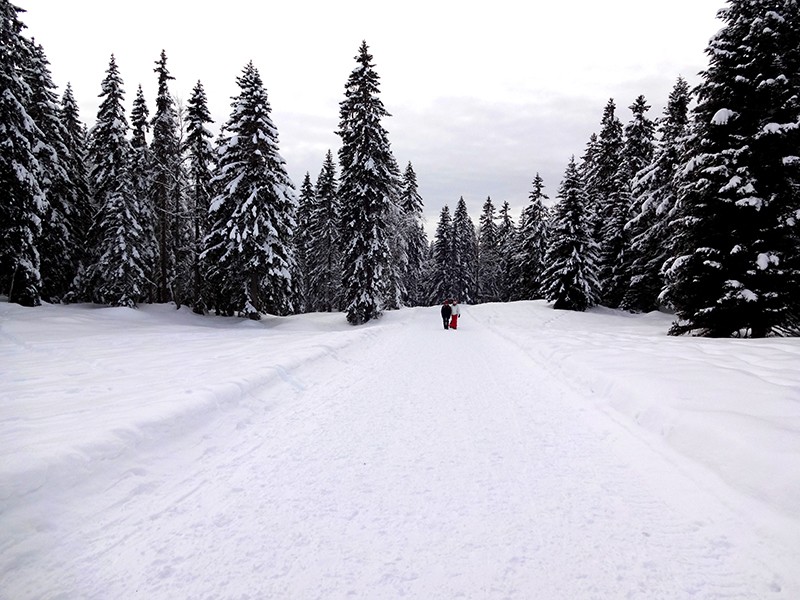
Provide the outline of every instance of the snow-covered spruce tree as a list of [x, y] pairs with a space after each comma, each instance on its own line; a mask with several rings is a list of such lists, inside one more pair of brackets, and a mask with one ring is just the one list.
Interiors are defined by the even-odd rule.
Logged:
[[517, 230], [510, 212], [511, 208], [508, 202], [504, 201], [499, 213], [499, 221], [497, 234], [498, 240], [498, 250], [500, 262], [498, 288], [499, 300], [503, 302], [509, 301], [512, 296], [512, 287], [516, 281], [517, 273], [514, 261], [517, 242]]
[[513, 260], [516, 265], [516, 285], [513, 298], [520, 300], [531, 300], [543, 298], [541, 286], [542, 276], [544, 269], [544, 260], [547, 248], [547, 225], [548, 213], [543, 201], [549, 198], [544, 192], [544, 182], [538, 171], [532, 183], [532, 188], [529, 194], [529, 202], [522, 212], [515, 251], [515, 256]]
[[623, 158], [623, 125], [615, 114], [616, 108], [614, 100], [610, 99], [604, 109], [601, 121], [601, 131], [587, 148], [585, 165], [581, 169], [589, 206], [589, 214], [592, 236], [600, 249], [600, 269], [602, 290], [606, 287], [606, 281], [601, 275], [608, 275], [613, 268], [617, 252], [617, 239], [613, 236], [608, 236], [609, 228], [613, 226], [614, 215], [621, 205], [622, 188], [624, 183], [621, 178], [620, 168]]
[[173, 298], [176, 273], [177, 252], [182, 224], [181, 196], [179, 171], [181, 163], [178, 122], [178, 118], [174, 101], [169, 91], [168, 82], [174, 79], [167, 70], [165, 50], [162, 50], [154, 72], [158, 74], [158, 89], [155, 113], [152, 120], [153, 136], [151, 147], [152, 167], [151, 165], [152, 203], [154, 210], [157, 247], [156, 292], [156, 301], [163, 303], [178, 298]]
[[499, 300], [500, 258], [498, 243], [498, 234], [496, 221], [496, 210], [490, 196], [487, 198], [483, 205], [481, 214], [479, 218], [478, 241], [477, 290], [476, 297], [479, 302], [495, 302]]
[[68, 292], [78, 268], [76, 250], [83, 241], [79, 233], [73, 229], [76, 220], [73, 213], [78, 210], [81, 200], [77, 197], [78, 189], [70, 177], [71, 173], [68, 169], [69, 153], [66, 143], [68, 134], [62, 122], [58, 101], [47, 58], [42, 47], [31, 42], [29, 49], [30, 60], [22, 72], [30, 92], [27, 111], [41, 132], [42, 138], [34, 149], [39, 168], [37, 176], [47, 201], [42, 214], [42, 231], [37, 243], [41, 261], [42, 298], [52, 302], [60, 302]]
[[191, 236], [191, 279], [188, 285], [193, 311], [199, 314], [204, 313], [208, 307], [202, 274], [200, 257], [203, 247], [203, 241], [207, 232], [210, 201], [213, 194], [211, 182], [216, 163], [216, 157], [211, 140], [213, 136], [206, 126], [212, 122], [203, 85], [199, 80], [194, 87], [187, 106], [186, 117], [186, 135], [183, 146], [183, 152], [188, 161], [187, 198], [187, 206], [189, 225]]
[[149, 250], [144, 230], [141, 225], [140, 203], [135, 195], [128, 172], [128, 167], [124, 162], [118, 169], [117, 187], [109, 192], [100, 217], [98, 230], [101, 236], [97, 248], [97, 260], [91, 268], [91, 278], [93, 282], [93, 300], [98, 303], [114, 306], [134, 307], [146, 297], [148, 282], [145, 269], [148, 266], [143, 253]]
[[800, 287], [798, 221], [800, 214], [800, 60], [800, 11], [797, 0], [730, 0], [719, 15], [726, 25], [711, 41], [707, 51], [710, 63], [697, 90], [698, 99], [691, 136], [687, 143], [688, 159], [679, 198], [683, 229], [677, 253], [668, 265], [665, 298], [675, 307], [678, 319], [671, 329], [672, 334], [694, 333], [712, 337], [745, 336], [760, 337], [793, 329], [797, 334]]
[[271, 108], [259, 73], [251, 61], [236, 80], [241, 92], [233, 101], [231, 115], [221, 134], [218, 151], [218, 167], [211, 185], [217, 192], [210, 205], [211, 226], [204, 242], [204, 251], [201, 257], [210, 289], [208, 300], [220, 314], [239, 314], [257, 320], [262, 313], [285, 315], [294, 311], [297, 305], [296, 262], [293, 237], [297, 208], [297, 199], [278, 147], [278, 132], [271, 119]]
[[141, 86], [139, 86], [133, 104], [131, 115], [131, 149], [129, 173], [132, 194], [139, 206], [140, 224], [144, 241], [142, 258], [148, 282], [144, 296], [147, 301], [154, 302], [157, 296], [154, 285], [157, 268], [156, 257], [155, 219], [150, 194], [152, 188], [151, 181], [151, 156], [147, 138], [147, 133], [150, 127], [149, 120], [149, 113]]
[[651, 162], [653, 153], [655, 124], [646, 115], [650, 107], [641, 94], [629, 108], [632, 113], [632, 120], [625, 126], [621, 160], [615, 177], [616, 181], [607, 202], [601, 234], [602, 238], [601, 272], [600, 276], [603, 283], [603, 303], [607, 306], [614, 308], [619, 306], [629, 286], [632, 257], [628, 257], [629, 240], [625, 227], [630, 218], [632, 202], [631, 183], [638, 172]]
[[637, 174], [631, 184], [633, 203], [631, 219], [625, 226], [630, 240], [630, 283], [621, 303], [621, 308], [637, 312], [646, 312], [659, 308], [658, 298], [663, 286], [661, 268], [672, 252], [674, 245], [674, 224], [680, 161], [689, 124], [688, 111], [691, 95], [687, 82], [682, 78], [678, 78], [658, 126], [658, 140], [652, 161]]
[[326, 155], [321, 171], [317, 179], [314, 194], [314, 202], [309, 216], [308, 233], [309, 244], [307, 256], [309, 280], [309, 310], [331, 312], [340, 309], [342, 301], [341, 272], [340, 207], [335, 163], [330, 149]]
[[0, 96], [0, 200], [0, 293], [8, 295], [9, 301], [27, 306], [38, 306], [41, 302], [40, 258], [37, 246], [41, 230], [41, 218], [47, 206], [38, 178], [41, 170], [34, 150], [43, 138], [43, 134], [26, 110], [30, 100], [30, 89], [21, 74], [31, 62], [28, 44], [21, 32], [25, 26], [19, 18], [20, 9], [6, 0], [0, 0]]
[[101, 83], [101, 101], [94, 126], [90, 129], [88, 143], [88, 159], [91, 169], [89, 174], [93, 208], [96, 212], [100, 210], [111, 192], [118, 188], [117, 182], [120, 177], [119, 166], [124, 165], [130, 146], [126, 136], [129, 128], [124, 109], [124, 93], [123, 83], [113, 54], [106, 72], [106, 76]]
[[624, 143], [621, 169], [627, 182], [632, 181], [635, 176], [652, 162], [655, 146], [655, 123], [646, 115], [650, 108], [644, 96], [640, 94], [629, 108], [632, 114], [632, 120], [625, 126], [624, 133], [625, 139]]
[[362, 42], [356, 60], [358, 64], [349, 77], [345, 87], [345, 98], [340, 104], [340, 120], [338, 134], [342, 140], [339, 156], [341, 170], [339, 194], [341, 205], [342, 265], [343, 302], [349, 323], [356, 325], [380, 317], [392, 290], [391, 250], [389, 244], [388, 220], [394, 208], [393, 200], [396, 186], [394, 164], [387, 133], [380, 121], [389, 115], [379, 97], [379, 77], [373, 66], [366, 42]]
[[597, 303], [599, 284], [597, 277], [597, 246], [591, 236], [586, 207], [587, 201], [580, 175], [573, 156], [565, 172], [558, 194], [559, 201], [554, 208], [553, 216], [547, 253], [545, 259], [546, 268], [543, 277], [542, 286], [546, 300], [553, 303], [555, 309], [583, 311]]
[[452, 268], [451, 272], [452, 280], [453, 297], [463, 303], [475, 303], [477, 298], [478, 241], [474, 224], [468, 213], [465, 201], [461, 196], [454, 212], [452, 227], [452, 245], [451, 256]]
[[586, 145], [584, 152], [578, 165], [579, 173], [586, 189], [587, 199], [590, 203], [589, 210], [592, 211], [591, 216], [594, 220], [595, 217], [594, 212], [595, 207], [593, 203], [596, 199], [591, 197], [588, 182], [594, 178], [597, 170], [597, 158], [599, 150], [599, 143], [597, 133], [592, 133]]
[[148, 248], [141, 222], [142, 216], [141, 199], [136, 196], [132, 187], [130, 171], [132, 155], [130, 143], [127, 138], [128, 124], [123, 107], [124, 92], [123, 85], [113, 54], [106, 75], [102, 83], [101, 101], [95, 125], [90, 134], [89, 153], [92, 166], [90, 182], [94, 203], [97, 207], [90, 237], [93, 244], [92, 261], [86, 270], [87, 297], [92, 301], [115, 306], [134, 306], [146, 297], [146, 255]]
[[384, 309], [390, 310], [399, 309], [407, 295], [405, 284], [408, 271], [407, 238], [403, 235], [406, 219], [401, 205], [402, 185], [402, 176], [399, 166], [390, 150], [388, 163], [392, 186], [389, 197], [389, 209], [385, 220], [387, 232], [399, 232], [401, 235], [387, 235], [389, 254], [386, 291], [383, 304]]
[[436, 304], [441, 303], [445, 300], [453, 297], [453, 268], [452, 261], [453, 235], [452, 218], [448, 206], [444, 205], [440, 212], [434, 239], [432, 245], [426, 284], [427, 304]]
[[402, 189], [400, 203], [403, 219], [403, 235], [405, 242], [407, 260], [406, 269], [404, 276], [406, 295], [403, 302], [411, 306], [418, 306], [424, 303], [423, 267], [428, 251], [428, 241], [424, 228], [423, 201], [418, 189], [417, 176], [410, 161], [403, 174]]
[[88, 254], [82, 277], [76, 283], [80, 286], [76, 291], [76, 296], [91, 302], [95, 299], [94, 290], [96, 283], [93, 279], [100, 251], [100, 242], [104, 235], [101, 226], [106, 205], [111, 193], [118, 189], [123, 172], [125, 177], [130, 176], [130, 170], [126, 168], [130, 149], [130, 143], [127, 138], [129, 126], [124, 109], [124, 87], [114, 55], [112, 53], [104, 79], [101, 83], [100, 103], [94, 124], [88, 132], [87, 143], [87, 162], [89, 166], [89, 186], [92, 221], [87, 237]]
[[316, 201], [314, 184], [312, 183], [310, 173], [306, 171], [298, 196], [298, 207], [294, 239], [296, 250], [296, 258], [298, 274], [298, 287], [299, 291], [298, 306], [298, 312], [311, 312], [309, 305], [310, 296], [309, 291], [309, 271], [307, 256], [310, 243], [309, 232], [310, 215]]
[[60, 116], [66, 137], [64, 141], [67, 151], [65, 167], [73, 187], [73, 209], [69, 216], [74, 234], [80, 241], [73, 250], [76, 262], [76, 274], [70, 285], [70, 290], [64, 299], [68, 301], [81, 300], [80, 293], [84, 270], [88, 263], [89, 255], [86, 240], [91, 226], [93, 215], [89, 191], [85, 126], [81, 121], [79, 110], [71, 86], [68, 82], [61, 99]]

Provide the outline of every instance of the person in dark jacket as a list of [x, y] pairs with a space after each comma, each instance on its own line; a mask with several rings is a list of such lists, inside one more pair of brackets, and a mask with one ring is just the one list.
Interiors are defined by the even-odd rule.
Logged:
[[444, 329], [449, 329], [449, 325], [452, 312], [452, 308], [451, 308], [449, 299], [445, 301], [441, 308], [441, 314], [443, 321]]

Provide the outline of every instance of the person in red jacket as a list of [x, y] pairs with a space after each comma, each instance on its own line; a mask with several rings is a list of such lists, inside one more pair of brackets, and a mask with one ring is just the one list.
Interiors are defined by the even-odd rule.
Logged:
[[450, 300], [445, 300], [441, 308], [441, 314], [443, 321], [444, 328], [446, 331], [449, 327], [452, 311], [450, 304]]
[[450, 329], [457, 329], [458, 323], [458, 319], [460, 315], [460, 309], [458, 304], [458, 300], [453, 300], [451, 310], [451, 314]]

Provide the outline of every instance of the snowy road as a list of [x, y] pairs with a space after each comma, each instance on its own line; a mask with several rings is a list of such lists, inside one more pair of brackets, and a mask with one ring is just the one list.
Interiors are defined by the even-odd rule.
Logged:
[[[10, 600], [41, 598], [253, 599], [268, 598], [519, 598], [566, 599], [799, 598], [800, 580], [793, 572], [795, 558], [743, 514], [747, 506], [700, 482], [693, 466], [628, 431], [585, 399], [592, 393], [576, 381], [558, 381], [556, 368], [514, 342], [495, 321], [466, 306], [461, 330], [442, 331], [433, 309], [395, 312], [338, 347], [328, 346], [287, 369], [265, 364], [235, 402], [220, 406], [203, 422], [158, 443], [142, 444], [94, 468], [92, 477], [26, 492], [23, 502], [6, 501], [0, 519], [6, 538], [0, 545], [0, 597]], [[241, 345], [242, 356], [256, 369], [252, 345]]]

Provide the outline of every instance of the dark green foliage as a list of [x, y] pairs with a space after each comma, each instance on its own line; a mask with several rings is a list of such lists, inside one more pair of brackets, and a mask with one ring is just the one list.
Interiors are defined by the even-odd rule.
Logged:
[[402, 234], [404, 239], [406, 260], [403, 276], [405, 292], [404, 303], [411, 306], [416, 306], [424, 303], [423, 268], [428, 249], [428, 243], [423, 224], [423, 200], [418, 190], [417, 177], [410, 161], [404, 171], [400, 201]]
[[499, 268], [498, 291], [500, 301], [507, 302], [512, 298], [512, 289], [518, 275], [516, 270], [515, 257], [518, 236], [516, 228], [510, 213], [511, 208], [508, 202], [504, 202], [501, 208], [497, 234], [498, 240], [498, 252], [500, 261]]
[[311, 312], [310, 303], [308, 252], [310, 244], [309, 232], [310, 216], [316, 200], [314, 186], [311, 180], [310, 173], [306, 172], [299, 191], [298, 202], [297, 224], [295, 229], [294, 238], [296, 249], [296, 258], [299, 277], [298, 285], [300, 298], [298, 308], [300, 312]]
[[356, 57], [358, 65], [350, 75], [345, 87], [345, 98], [340, 104], [340, 120], [338, 134], [342, 140], [339, 156], [341, 171], [339, 194], [341, 205], [342, 265], [343, 303], [350, 324], [361, 324], [380, 316], [393, 291], [393, 278], [387, 225], [393, 211], [396, 188], [396, 164], [391, 154], [387, 132], [381, 124], [382, 119], [389, 115], [379, 97], [379, 78], [375, 70], [367, 45], [363, 42]]
[[652, 162], [639, 171], [631, 185], [633, 202], [631, 219], [625, 228], [631, 242], [629, 254], [630, 283], [620, 306], [624, 309], [639, 312], [655, 311], [660, 305], [659, 297], [664, 283], [661, 268], [674, 249], [677, 190], [680, 174], [680, 162], [688, 129], [688, 108], [691, 96], [688, 85], [684, 79], [679, 78], [672, 91], [659, 126], [659, 139]]
[[555, 207], [546, 257], [542, 286], [546, 300], [553, 303], [555, 309], [583, 311], [597, 303], [599, 284], [597, 278], [597, 246], [591, 236], [586, 207], [587, 200], [580, 174], [573, 157], [570, 161], [559, 189], [558, 202]]
[[444, 205], [441, 211], [431, 250], [426, 284], [427, 296], [427, 304], [431, 305], [441, 303], [445, 300], [453, 297], [454, 291], [452, 269], [453, 235], [452, 218], [448, 206]]
[[469, 216], [464, 198], [462, 196], [457, 204], [452, 223], [451, 273], [452, 297], [462, 303], [470, 304], [477, 302], [477, 291], [478, 242], [474, 224]]
[[183, 151], [188, 162], [187, 187], [186, 191], [187, 217], [191, 242], [189, 246], [191, 269], [191, 279], [188, 287], [194, 312], [201, 313], [208, 309], [201, 266], [200, 256], [203, 248], [203, 242], [209, 226], [209, 211], [210, 201], [213, 194], [212, 183], [213, 171], [216, 165], [216, 158], [211, 140], [213, 136], [206, 126], [212, 122], [203, 85], [199, 80], [193, 89], [192, 94], [188, 102], [186, 116], [186, 135], [183, 146]]
[[491, 302], [498, 301], [500, 295], [501, 263], [495, 207], [489, 196], [484, 203], [479, 221], [478, 246], [477, 281], [476, 297], [479, 302]]
[[132, 307], [146, 298], [147, 266], [146, 255], [149, 248], [142, 225], [142, 200], [136, 196], [131, 180], [131, 166], [135, 155], [127, 138], [128, 123], [123, 110], [124, 93], [122, 80], [112, 54], [106, 76], [101, 85], [103, 100], [98, 111], [97, 120], [90, 137], [90, 155], [93, 166], [90, 179], [95, 204], [97, 208], [90, 236], [92, 254], [85, 273], [86, 297], [95, 302], [117, 306]]
[[145, 295], [147, 300], [151, 302], [156, 301], [157, 293], [154, 284], [157, 272], [155, 222], [151, 198], [151, 175], [152, 159], [146, 133], [150, 130], [149, 113], [141, 86], [139, 86], [134, 100], [131, 116], [132, 133], [131, 138], [131, 153], [129, 173], [131, 185], [131, 193], [139, 207], [139, 216], [142, 235], [145, 242], [142, 258], [148, 282]]
[[308, 256], [309, 302], [307, 310], [331, 312], [340, 308], [342, 301], [341, 276], [341, 259], [340, 206], [335, 164], [332, 153], [328, 150], [314, 190], [308, 226]]
[[688, 332], [717, 337], [745, 335], [759, 337], [796, 328], [800, 287], [798, 228], [800, 173], [800, 127], [800, 19], [796, 0], [730, 0], [728, 7], [719, 12], [726, 26], [712, 39], [707, 50], [711, 63], [698, 90], [698, 104], [694, 111], [694, 125], [687, 146], [688, 159], [680, 195], [682, 232], [676, 254], [669, 262], [667, 287], [663, 296], [676, 308], [678, 319], [670, 333], [679, 334]]
[[512, 298], [516, 300], [531, 300], [543, 298], [542, 283], [542, 277], [544, 269], [544, 260], [547, 248], [547, 230], [548, 212], [543, 201], [549, 198], [544, 192], [544, 183], [538, 172], [533, 181], [528, 205], [523, 209], [512, 261], [515, 267], [516, 283], [513, 289]]
[[633, 117], [623, 130], [625, 134], [620, 163], [604, 211], [604, 221], [601, 230], [602, 242], [601, 268], [602, 302], [607, 306], [615, 308], [619, 306], [629, 286], [632, 257], [628, 256], [630, 241], [625, 227], [630, 218], [632, 199], [631, 183], [639, 171], [651, 162], [654, 145], [654, 123], [645, 115], [650, 108], [642, 95], [630, 107]]
[[182, 174], [180, 173], [181, 161], [178, 122], [174, 101], [169, 91], [168, 82], [174, 79], [168, 71], [166, 54], [163, 50], [153, 72], [158, 73], [158, 91], [155, 114], [152, 121], [153, 139], [150, 150], [151, 154], [151, 194], [155, 223], [155, 233], [157, 246], [155, 279], [156, 285], [156, 302], [166, 302], [172, 300], [180, 301], [180, 293], [176, 294], [179, 283], [175, 280], [181, 276], [178, 265], [180, 258], [178, 254], [183, 246], [181, 238], [183, 211], [181, 193]]
[[147, 281], [146, 274], [146, 263], [143, 255], [147, 247], [145, 233], [141, 225], [141, 213], [128, 176], [126, 167], [121, 165], [118, 172], [117, 187], [107, 195], [98, 229], [102, 233], [98, 243], [96, 262], [90, 267], [89, 276], [93, 284], [92, 301], [99, 303], [114, 306], [134, 307], [145, 298]]
[[40, 168], [34, 149], [44, 136], [25, 108], [30, 105], [30, 90], [20, 74], [31, 64], [30, 48], [21, 33], [24, 26], [17, 15], [21, 10], [6, 0], [0, 0], [0, 96], [0, 200], [0, 293], [7, 294], [10, 301], [28, 306], [35, 306], [41, 303], [40, 257], [37, 245], [42, 228], [41, 220], [48, 207], [39, 180]]
[[67, 143], [68, 133], [63, 125], [57, 97], [49, 68], [49, 63], [41, 46], [30, 43], [29, 52], [30, 60], [23, 72], [29, 90], [28, 113], [37, 125], [42, 137], [34, 150], [38, 163], [37, 176], [46, 200], [41, 218], [42, 229], [37, 245], [41, 260], [42, 298], [52, 302], [59, 302], [66, 296], [77, 272], [78, 262], [76, 251], [82, 239], [74, 228], [77, 220], [74, 212], [81, 201], [77, 196], [78, 189], [72, 181]]
[[219, 165], [211, 185], [217, 192], [210, 205], [211, 226], [204, 242], [203, 269], [209, 291], [207, 302], [220, 314], [237, 314], [258, 320], [262, 313], [284, 315], [295, 311], [298, 302], [297, 273], [293, 233], [296, 223], [297, 201], [283, 160], [278, 151], [278, 134], [270, 116], [271, 110], [261, 78], [253, 64], [249, 63], [237, 79], [241, 94], [233, 99], [231, 115], [218, 142]]
[[67, 154], [65, 165], [73, 190], [72, 199], [74, 203], [69, 214], [73, 234], [78, 241], [73, 249], [76, 262], [75, 267], [75, 276], [70, 283], [70, 290], [65, 297], [66, 300], [80, 300], [82, 276], [90, 258], [89, 246], [87, 242], [93, 216], [86, 163], [87, 157], [85, 125], [81, 121], [78, 108], [69, 82], [61, 99], [60, 116], [64, 129]]

